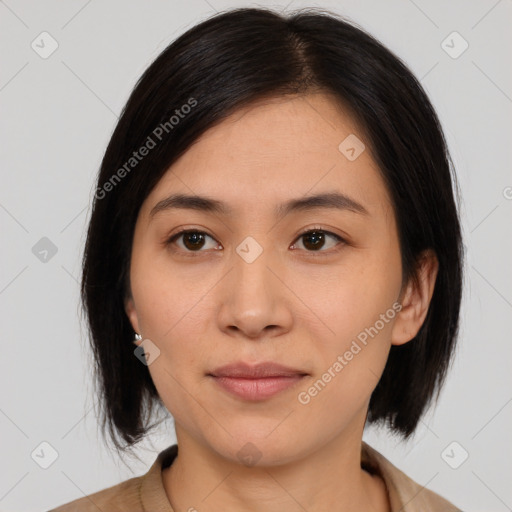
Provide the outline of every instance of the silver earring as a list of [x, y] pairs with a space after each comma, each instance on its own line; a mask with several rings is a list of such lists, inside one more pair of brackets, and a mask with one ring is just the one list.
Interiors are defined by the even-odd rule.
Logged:
[[135, 332], [135, 336], [134, 341], [138, 341], [142, 340], [142, 336], [140, 334], [136, 333]]

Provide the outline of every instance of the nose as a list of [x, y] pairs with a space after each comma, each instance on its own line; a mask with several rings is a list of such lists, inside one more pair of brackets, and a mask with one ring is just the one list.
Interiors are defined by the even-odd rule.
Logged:
[[249, 262], [235, 252], [233, 256], [233, 268], [221, 282], [219, 290], [220, 296], [220, 307], [218, 313], [218, 325], [222, 331], [232, 336], [246, 337], [252, 339], [259, 339], [276, 336], [288, 332], [291, 328], [293, 318], [291, 307], [293, 293], [286, 287], [286, 276], [276, 260], [272, 256], [270, 249], [265, 249], [254, 261]]

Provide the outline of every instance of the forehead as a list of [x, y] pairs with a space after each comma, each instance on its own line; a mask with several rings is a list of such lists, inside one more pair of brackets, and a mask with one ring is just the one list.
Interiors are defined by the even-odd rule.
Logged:
[[[379, 170], [369, 152], [369, 142], [353, 118], [333, 97], [323, 93], [272, 98], [259, 101], [240, 109], [204, 133], [168, 170], [147, 199], [148, 208], [171, 193], [180, 192], [188, 194], [206, 195], [221, 199], [235, 209], [272, 203], [281, 203], [288, 198], [309, 195], [316, 192], [335, 191], [347, 194], [365, 205], [368, 211], [376, 213], [380, 209], [389, 210], [390, 200]], [[354, 147], [354, 152], [347, 153], [347, 144]]]

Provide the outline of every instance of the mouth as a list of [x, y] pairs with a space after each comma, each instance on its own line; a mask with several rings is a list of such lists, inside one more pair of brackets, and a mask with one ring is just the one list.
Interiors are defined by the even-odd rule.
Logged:
[[223, 390], [244, 400], [253, 401], [259, 401], [267, 399], [290, 388], [299, 382], [309, 374], [301, 370], [287, 367], [273, 363], [262, 363], [255, 365], [251, 365], [241, 362], [223, 366], [207, 374]]

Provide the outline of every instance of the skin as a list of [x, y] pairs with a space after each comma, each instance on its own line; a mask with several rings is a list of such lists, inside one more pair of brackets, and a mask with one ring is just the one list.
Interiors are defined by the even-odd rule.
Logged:
[[[172, 466], [162, 472], [165, 489], [175, 511], [326, 511], [390, 510], [384, 482], [360, 467], [361, 441], [370, 397], [384, 368], [391, 345], [405, 344], [416, 335], [426, 316], [434, 287], [438, 265], [435, 255], [427, 252], [418, 273], [419, 282], [402, 283], [400, 253], [395, 216], [386, 187], [368, 148], [351, 162], [337, 147], [351, 133], [364, 142], [364, 135], [351, 117], [329, 94], [319, 93], [268, 99], [245, 107], [205, 133], [163, 176], [141, 207], [135, 229], [130, 272], [131, 296], [126, 301], [126, 311], [134, 329], [161, 351], [148, 368], [161, 398], [174, 418], [179, 454]], [[261, 402], [249, 402], [225, 393], [206, 373], [226, 363], [273, 361], [308, 373], [298, 384]], [[298, 402], [298, 394], [312, 386], [350, 345], [359, 333], [371, 326], [399, 300], [402, 308], [306, 406]], [[293, 212], [284, 217], [275, 217], [274, 206], [293, 198], [333, 191], [346, 194], [366, 207], [368, 215], [330, 208]], [[183, 209], [164, 210], [151, 217], [150, 210], [161, 200], [177, 192], [209, 196], [227, 203], [235, 213], [228, 215]], [[197, 250], [184, 235], [167, 246], [164, 242], [182, 227], [207, 233], [203, 246]], [[249, 264], [235, 250], [248, 235], [255, 239], [264, 251]], [[323, 246], [315, 250], [301, 234], [315, 227], [343, 237], [344, 243], [326, 234]], [[244, 464], [236, 454], [250, 442], [259, 459], [252, 465]]]

